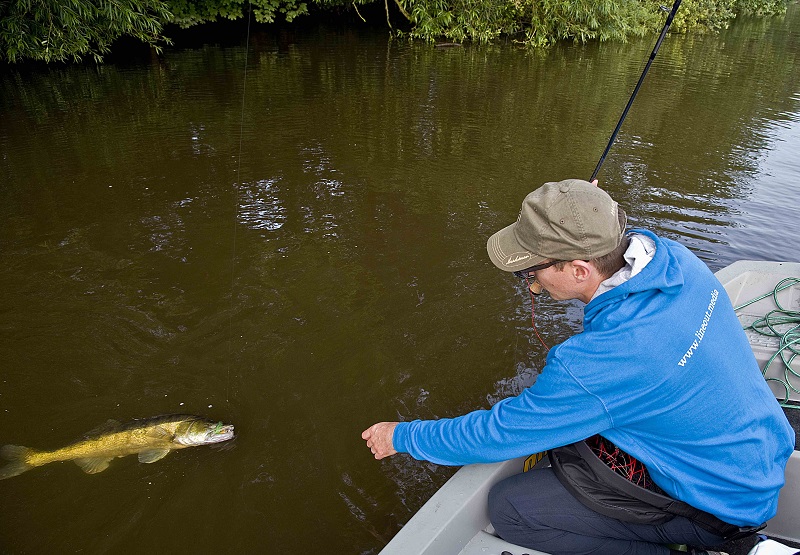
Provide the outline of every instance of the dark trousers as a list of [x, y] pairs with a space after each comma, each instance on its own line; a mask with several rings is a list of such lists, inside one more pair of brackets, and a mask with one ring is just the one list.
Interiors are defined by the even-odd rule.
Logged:
[[721, 538], [698, 527], [691, 521], [680, 516], [660, 525], [647, 525], [626, 523], [596, 513], [579, 502], [563, 487], [550, 468], [543, 468], [512, 476], [495, 485], [489, 493], [489, 510], [491, 522], [500, 537], [514, 544], [556, 555], [668, 555], [671, 551], [663, 544], [686, 544], [694, 546], [713, 546], [723, 543]]

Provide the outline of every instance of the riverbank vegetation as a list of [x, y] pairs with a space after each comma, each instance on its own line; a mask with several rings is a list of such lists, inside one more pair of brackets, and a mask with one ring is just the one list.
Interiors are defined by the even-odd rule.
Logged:
[[[113, 42], [122, 37], [134, 37], [158, 49], [170, 43], [168, 25], [176, 25], [185, 28], [222, 19], [239, 19], [250, 13], [259, 23], [291, 22], [300, 17], [318, 16], [352, 10], [360, 17], [359, 7], [380, 6], [380, 0], [54, 0], [43, 2], [32, 0], [0, 0], [0, 60], [14, 63], [25, 60], [76, 61], [89, 56], [99, 62], [110, 50]], [[627, 37], [657, 33], [663, 23], [664, 15], [657, 0], [383, 0], [382, 7], [386, 17], [385, 24], [398, 35], [412, 40], [460, 42], [487, 42], [504, 38], [532, 47], [543, 47], [558, 41], [623, 40]], [[726, 27], [739, 15], [773, 15], [783, 13], [789, 0], [684, 0], [672, 26], [672, 32], [712, 32]]]

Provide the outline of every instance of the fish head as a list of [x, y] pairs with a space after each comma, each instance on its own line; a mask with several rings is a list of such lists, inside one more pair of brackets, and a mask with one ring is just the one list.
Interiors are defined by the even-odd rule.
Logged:
[[176, 434], [175, 441], [183, 445], [191, 446], [217, 443], [229, 440], [234, 437], [234, 425], [202, 419], [190, 421], [187, 426]]

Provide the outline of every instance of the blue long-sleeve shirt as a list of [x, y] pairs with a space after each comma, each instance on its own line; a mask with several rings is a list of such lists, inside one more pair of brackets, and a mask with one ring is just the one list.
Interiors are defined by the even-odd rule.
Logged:
[[396, 450], [437, 464], [454, 465], [505, 460], [578, 441], [599, 433], [645, 464], [655, 482], [668, 494], [734, 525], [758, 525], [776, 514], [778, 493], [784, 482], [784, 468], [795, 444], [793, 431], [763, 377], [724, 288], [701, 260], [680, 244], [637, 229], [655, 241], [656, 253], [648, 265], [630, 280], [594, 298], [584, 309], [584, 330], [549, 351], [546, 366], [533, 385], [515, 397], [504, 399], [488, 410], [478, 410], [457, 418], [399, 423], [392, 438]]

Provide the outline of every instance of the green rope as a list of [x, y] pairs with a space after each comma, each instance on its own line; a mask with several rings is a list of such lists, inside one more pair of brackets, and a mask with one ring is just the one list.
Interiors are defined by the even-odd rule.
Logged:
[[[791, 383], [790, 376], [800, 378], [800, 373], [792, 367], [792, 363], [800, 353], [800, 312], [787, 309], [779, 302], [778, 293], [800, 283], [800, 278], [791, 277], [781, 280], [772, 291], [733, 308], [737, 311], [754, 303], [767, 298], [772, 297], [777, 308], [770, 311], [744, 328], [768, 337], [775, 337], [779, 339], [778, 349], [767, 362], [762, 372], [766, 380], [781, 384], [785, 391], [783, 400], [779, 401], [781, 406], [787, 408], [800, 408], [800, 405], [792, 404], [789, 399], [791, 392], [800, 393], [800, 390]], [[767, 377], [768, 370], [774, 361], [779, 358], [785, 366], [784, 379]]]

